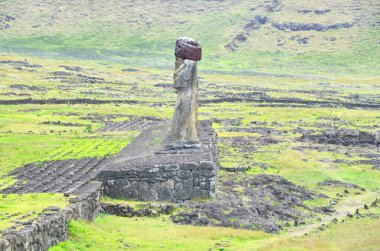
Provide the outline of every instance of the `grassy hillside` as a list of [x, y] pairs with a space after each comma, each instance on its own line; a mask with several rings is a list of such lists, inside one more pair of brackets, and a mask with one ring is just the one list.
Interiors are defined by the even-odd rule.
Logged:
[[198, 39], [204, 47], [204, 57], [201, 69], [261, 72], [300, 73], [324, 74], [379, 75], [380, 70], [378, 58], [380, 54], [378, 47], [380, 38], [378, 19], [379, 6], [376, 0], [365, 1], [345, 0], [329, 1], [325, 0], [316, 2], [292, 0], [252, 1], [208, 1], [204, 0], [192, 1], [150, 1], [149, 4], [138, 1], [87, 1], [83, 0], [75, 1], [4, 1], [0, 2], [0, 46], [2, 53], [10, 53], [31, 54], [45, 56], [106, 59], [146, 67], [172, 68], [173, 46], [176, 37], [189, 36]]

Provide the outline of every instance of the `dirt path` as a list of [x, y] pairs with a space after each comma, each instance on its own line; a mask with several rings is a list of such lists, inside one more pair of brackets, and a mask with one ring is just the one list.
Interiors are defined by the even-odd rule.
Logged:
[[332, 222], [332, 220], [336, 218], [339, 221], [345, 217], [346, 217], [348, 213], [355, 214], [356, 209], [359, 208], [359, 212], [365, 209], [362, 207], [366, 204], [369, 205], [374, 199], [380, 196], [380, 193], [372, 192], [365, 192], [364, 194], [358, 195], [354, 197], [345, 198], [345, 200], [341, 201], [335, 209], [337, 213], [332, 215], [327, 215], [323, 218], [321, 222], [319, 222], [301, 227], [295, 228], [293, 230], [290, 234], [291, 237], [297, 237], [302, 236], [311, 232], [315, 230], [323, 224], [327, 225]]

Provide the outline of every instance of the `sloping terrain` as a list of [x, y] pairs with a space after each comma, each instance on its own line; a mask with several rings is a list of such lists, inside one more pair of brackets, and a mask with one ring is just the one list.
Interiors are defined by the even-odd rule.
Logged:
[[234, 70], [255, 72], [308, 73], [319, 74], [323, 72], [330, 74], [379, 74], [379, 63], [375, 60], [379, 55], [378, 45], [379, 35], [379, 3], [375, 0], [364, 1], [346, 0], [327, 1], [321, 0], [316, 2], [292, 0], [214, 1], [201, 0], [193, 1], [163, 1], [157, 0], [146, 3], [138, 1], [65, 1], [53, 2], [40, 0], [27, 1], [0, 1], [0, 36], [1, 51], [14, 53], [61, 57], [100, 59], [123, 62], [135, 66], [167, 68], [172, 66], [173, 41], [180, 36], [196, 37], [204, 47], [203, 69], [216, 70]]
[[[375, 137], [379, 127], [379, 88], [376, 77], [360, 78], [318, 78], [260, 75], [251, 75], [209, 74], [203, 73], [200, 80], [200, 119], [212, 119], [214, 128], [218, 131], [221, 163], [216, 201], [187, 203], [176, 210], [170, 220], [182, 224], [233, 227], [279, 232], [287, 236], [323, 231], [334, 222], [344, 222], [352, 216], [371, 219], [377, 215], [368, 216], [364, 205], [371, 210], [376, 210], [376, 199], [379, 195], [379, 168], [378, 163], [379, 147]], [[8, 193], [18, 191], [24, 193], [35, 189], [40, 192], [52, 189], [59, 193], [84, 185], [92, 177], [85, 173], [94, 167], [100, 158], [118, 153], [140, 131], [150, 124], [171, 118], [176, 93], [170, 86], [172, 71], [141, 68], [126, 71], [124, 65], [112, 64], [105, 66], [96, 62], [48, 60], [33, 58], [26, 63], [22, 58], [3, 56], [1, 67], [3, 78], [1, 114], [1, 128], [3, 175], [24, 164], [32, 163], [1, 179], [0, 186]], [[68, 73], [86, 76], [91, 79], [104, 79], [104, 82], [62, 78]], [[50, 81], [51, 72], [61, 71], [58, 81]], [[30, 72], [28, 65], [39, 65]], [[41, 182], [35, 182], [27, 176], [35, 177]], [[6, 217], [2, 223], [10, 224]], [[22, 62], [21, 70], [19, 65], [13, 62]]]
[[[90, 174], [100, 161], [121, 151], [142, 130], [154, 122], [171, 119], [176, 94], [172, 86], [173, 50], [175, 39], [181, 35], [197, 38], [203, 46], [204, 56], [199, 64], [200, 90], [199, 118], [210, 120], [218, 133], [221, 167], [215, 200], [195, 201], [177, 205], [170, 215], [152, 213], [153, 217], [132, 218], [104, 215], [99, 216], [94, 223], [71, 222], [71, 239], [55, 250], [102, 250], [106, 248], [151, 250], [180, 247], [184, 250], [282, 250], [306, 249], [323, 250], [372, 250], [380, 246], [379, 231], [380, 144], [380, 108], [379, 21], [380, 4], [375, 0], [300, 1], [292, 0], [234, 1], [227, 0], [167, 1], [42, 1], [2, 0], [0, 4], [0, 189], [8, 193], [0, 196], [0, 229], [21, 227], [24, 220], [29, 222], [50, 205], [65, 206], [66, 200], [62, 193], [85, 185], [91, 178]], [[114, 200], [110, 203], [134, 205], [139, 202]], [[251, 229], [279, 233], [274, 235]], [[142, 210], [151, 206], [136, 206]]]

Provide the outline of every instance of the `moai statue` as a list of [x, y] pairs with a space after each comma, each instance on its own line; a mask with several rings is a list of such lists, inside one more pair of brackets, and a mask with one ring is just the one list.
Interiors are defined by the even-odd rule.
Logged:
[[177, 92], [177, 97], [174, 114], [171, 125], [172, 134], [174, 139], [174, 148], [186, 148], [199, 147], [199, 140], [197, 132], [198, 108], [198, 89], [197, 66], [197, 61], [201, 60], [202, 52], [202, 48], [198, 42], [189, 38], [179, 38], [176, 42], [175, 53], [176, 59], [175, 63], [174, 82], [174, 87]]

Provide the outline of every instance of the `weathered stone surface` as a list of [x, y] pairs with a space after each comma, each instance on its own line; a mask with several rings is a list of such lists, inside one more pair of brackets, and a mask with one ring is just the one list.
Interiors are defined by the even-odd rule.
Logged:
[[190, 198], [194, 199], [195, 198], [208, 198], [206, 197], [210, 194], [206, 192], [208, 191], [203, 190], [198, 187], [195, 187], [192, 192], [190, 196]]
[[352, 183], [343, 182], [338, 180], [326, 180], [322, 182], [318, 182], [318, 185], [321, 186], [328, 186], [337, 187], [354, 188], [359, 189], [364, 191], [365, 190], [364, 188]]
[[199, 144], [198, 132], [197, 134], [198, 110], [198, 90], [197, 67], [197, 61], [185, 60], [177, 57], [176, 60], [174, 78], [174, 87], [177, 92], [177, 98], [171, 126], [172, 134], [175, 141], [174, 144], [177, 147], [190, 147], [195, 144]]
[[327, 25], [325, 25], [314, 23], [301, 23], [289, 22], [286, 22], [282, 23], [273, 23], [271, 24], [279, 30], [286, 30], [288, 29], [292, 31], [308, 31], [313, 30], [323, 32], [332, 29], [351, 28], [353, 25], [353, 23], [339, 23]]
[[181, 170], [177, 172], [177, 177], [181, 179], [185, 179], [193, 177], [192, 176], [192, 172], [187, 170]]
[[161, 201], [172, 201], [174, 200], [174, 196], [172, 190], [168, 188], [164, 187], [161, 187], [161, 188], [157, 190], [158, 196], [158, 200]]
[[162, 186], [169, 189], [174, 189], [174, 181], [170, 179], [162, 183]]
[[[187, 200], [171, 218], [173, 222], [181, 224], [222, 226], [227, 227], [250, 229], [256, 229], [274, 233], [280, 231], [284, 222], [305, 219], [314, 216], [315, 212], [324, 213], [325, 208], [310, 208], [304, 205], [304, 201], [324, 196], [318, 195], [279, 176], [273, 175], [245, 175], [233, 174], [220, 177], [220, 185], [215, 199], [202, 202]], [[202, 190], [201, 187], [195, 187], [191, 194], [191, 198], [196, 198], [209, 196], [208, 190]], [[214, 182], [210, 182], [210, 186], [214, 186]]]
[[158, 216], [162, 214], [166, 215], [170, 214], [174, 211], [175, 207], [175, 206], [171, 205], [167, 205], [147, 203], [145, 204], [141, 203], [138, 207], [142, 209], [135, 209], [129, 205], [128, 204], [102, 203], [101, 202], [101, 207], [103, 211], [103, 213], [125, 217], [133, 217], [154, 216]]
[[304, 133], [300, 139], [303, 141], [314, 141], [320, 143], [324, 143], [344, 145], [358, 145], [377, 144], [376, 139], [376, 132], [368, 132], [357, 130], [341, 129], [343, 130], [327, 130], [322, 134], [308, 134]]
[[158, 195], [157, 191], [156, 191], [152, 189], [146, 189], [148, 190], [142, 189], [144, 190], [139, 190], [139, 199], [145, 201], [157, 201], [159, 196]]
[[202, 50], [201, 46], [198, 42], [193, 39], [189, 38], [178, 38], [176, 42], [175, 52], [175, 56], [179, 58], [192, 60], [195, 61], [200, 61], [202, 57]]

